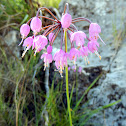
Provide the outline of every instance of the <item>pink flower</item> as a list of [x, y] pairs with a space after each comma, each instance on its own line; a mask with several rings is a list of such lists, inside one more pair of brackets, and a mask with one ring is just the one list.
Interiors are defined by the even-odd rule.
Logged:
[[70, 35], [70, 41], [72, 44], [72, 37], [71, 37], [74, 32], [71, 32]]
[[55, 61], [60, 59], [60, 55], [61, 57], [66, 53], [61, 49], [55, 53], [53, 58]]
[[95, 40], [92, 40], [88, 42], [88, 48], [91, 52], [96, 54], [100, 59], [101, 61], [101, 57], [97, 51], [98, 51], [98, 48], [96, 47], [99, 47], [99, 43]]
[[73, 67], [72, 65], [72, 69], [74, 70], [75, 73], [76, 71], [76, 65], [75, 65]]
[[52, 55], [48, 53], [45, 53], [41, 55], [41, 59], [44, 58], [44, 70], [45, 70], [47, 66], [48, 68], [49, 63], [53, 62], [52, 61]]
[[100, 26], [96, 23], [91, 23], [89, 27], [89, 36], [90, 40], [94, 40], [92, 39], [97, 40], [98, 38], [99, 34], [101, 31], [101, 30]]
[[87, 56], [88, 56], [89, 50], [87, 46], [83, 47], [80, 48], [80, 53], [83, 58], [84, 56], [84, 59], [87, 66], [87, 62], [89, 64], [90, 63]]
[[24, 46], [28, 48], [29, 49], [30, 49], [33, 43], [33, 38], [31, 37], [29, 37], [25, 39], [23, 45]]
[[71, 36], [71, 41], [76, 41], [76, 45], [78, 46], [82, 46], [84, 43], [84, 38], [86, 38], [86, 34], [85, 33], [81, 31], [76, 31], [78, 32], [74, 32]]
[[85, 47], [81, 47], [80, 50], [80, 54], [83, 58], [83, 56], [88, 56], [89, 51], [87, 46], [83, 46]]
[[49, 41], [52, 42], [54, 41], [55, 36], [53, 32], [52, 31], [49, 35]]
[[70, 25], [72, 21], [72, 18], [70, 14], [67, 13], [63, 15], [61, 19], [61, 23], [63, 28], [68, 28]]
[[72, 59], [75, 65], [75, 63], [78, 55], [79, 56], [80, 56], [79, 52], [80, 51], [75, 48], [72, 48], [69, 53], [69, 58], [71, 61]]
[[82, 67], [80, 66], [78, 71], [79, 73], [80, 75], [82, 71]]
[[31, 28], [34, 33], [40, 32], [40, 31], [42, 24], [41, 20], [37, 17], [34, 17], [31, 21], [30, 26]]
[[66, 53], [61, 49], [59, 51], [55, 53], [54, 57], [55, 63], [55, 65], [61, 76], [62, 78], [62, 74], [65, 66], [67, 66], [67, 60], [68, 54]]
[[30, 30], [30, 28], [28, 24], [23, 24], [20, 28], [20, 34], [21, 34], [23, 38], [27, 36], [29, 34]]
[[20, 34], [22, 35], [22, 39], [19, 45], [19, 47], [22, 43], [25, 37], [29, 34], [30, 30], [30, 28], [28, 24], [23, 24], [20, 28]]
[[33, 41], [33, 48], [32, 49], [36, 48], [34, 49], [36, 49], [35, 53], [36, 55], [36, 52], [40, 52], [48, 43], [48, 42], [47, 38], [43, 35], [39, 35], [35, 37]]
[[47, 53], [49, 53], [49, 55], [52, 51], [52, 46], [49, 45], [47, 48]]
[[96, 47], [99, 47], [99, 43], [97, 41], [93, 40], [92, 40], [88, 42], [88, 47], [89, 51], [91, 51], [93, 53], [99, 49]]
[[100, 26], [96, 23], [91, 23], [89, 27], [89, 33], [98, 33], [98, 35], [101, 31], [101, 30]]
[[25, 54], [29, 49], [30, 49], [33, 43], [33, 38], [31, 37], [29, 37], [25, 39], [23, 45], [24, 46], [26, 47], [22, 55], [23, 58]]
[[68, 67], [68, 71], [70, 71], [71, 67]]

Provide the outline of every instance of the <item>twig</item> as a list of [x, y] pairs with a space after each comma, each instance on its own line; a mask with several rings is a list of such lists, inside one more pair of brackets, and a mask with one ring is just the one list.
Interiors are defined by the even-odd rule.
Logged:
[[45, 83], [46, 95], [46, 99], [45, 103], [46, 103], [43, 110], [41, 114], [41, 119], [43, 119], [43, 115], [45, 115], [45, 126], [48, 126], [49, 120], [48, 112], [46, 110], [47, 100], [49, 96], [49, 67], [50, 67], [49, 65], [46, 69], [45, 74]]

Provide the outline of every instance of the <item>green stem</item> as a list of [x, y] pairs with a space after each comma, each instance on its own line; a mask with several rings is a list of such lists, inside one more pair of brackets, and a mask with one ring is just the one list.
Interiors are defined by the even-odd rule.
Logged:
[[[66, 88], [67, 102], [69, 115], [70, 126], [72, 126], [72, 122], [71, 113], [70, 106], [69, 93], [68, 80], [68, 66], [65, 67], [66, 77]], [[64, 29], [65, 42], [65, 52], [67, 52], [67, 33]]]

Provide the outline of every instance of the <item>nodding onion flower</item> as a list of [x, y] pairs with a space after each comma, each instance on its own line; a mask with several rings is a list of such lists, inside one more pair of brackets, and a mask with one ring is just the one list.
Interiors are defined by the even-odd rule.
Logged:
[[[65, 66], [67, 66], [67, 59], [72, 60], [75, 67], [77, 58], [81, 56], [84, 57], [85, 62], [89, 64], [88, 55], [91, 53], [95, 53], [101, 60], [101, 57], [98, 52], [99, 43], [97, 42], [98, 38], [104, 43], [99, 34], [100, 32], [101, 34], [101, 29], [99, 25], [96, 23], [92, 23], [89, 19], [82, 17], [72, 19], [72, 17], [69, 12], [69, 8], [68, 3], [66, 3], [64, 9], [61, 19], [57, 19], [54, 15], [48, 8], [44, 7], [39, 8], [35, 17], [31, 18], [28, 22], [24, 24], [20, 27], [20, 31], [22, 38], [20, 45], [23, 43], [23, 45], [25, 48], [24, 52], [23, 52], [22, 56], [23, 58], [25, 54], [31, 47], [31, 45], [34, 51], [34, 55], [42, 50], [47, 46], [47, 52], [41, 55], [41, 59], [45, 58], [44, 59], [44, 70], [47, 68], [52, 61], [55, 61], [55, 65], [57, 69], [61, 75], [61, 77]], [[77, 27], [76, 28], [75, 23], [81, 21], [85, 21], [89, 23], [89, 38], [83, 31], [79, 31]], [[53, 48], [52, 47], [58, 34], [61, 34], [61, 43], [60, 50], [55, 53], [53, 57], [51, 53]], [[64, 32], [66, 32], [70, 40], [71, 48], [69, 53], [65, 52], [62, 48], [62, 46], [64, 42]], [[43, 18], [49, 20], [53, 22], [53, 24], [42, 27], [42, 22], [40, 18]], [[51, 18], [44, 16], [39, 16], [40, 9], [41, 10], [45, 10], [51, 14], [52, 18]], [[27, 37], [30, 32], [30, 29], [33, 33], [33, 35], [29, 37]]]

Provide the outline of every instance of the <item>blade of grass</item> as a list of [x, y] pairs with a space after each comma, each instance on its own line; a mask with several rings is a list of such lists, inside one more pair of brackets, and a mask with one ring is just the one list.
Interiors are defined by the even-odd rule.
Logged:
[[102, 75], [101, 73], [91, 84], [86, 90], [80, 99], [77, 103], [74, 109], [74, 111], [77, 109], [81, 102], [84, 97], [93, 86], [99, 79]]
[[117, 101], [109, 104], [101, 107], [97, 109], [93, 110], [92, 110], [90, 114], [85, 114], [82, 118], [86, 117], [87, 116], [88, 116], [83, 123], [82, 122], [80, 126], [83, 125], [81, 126], [85, 125], [88, 120], [95, 114], [102, 110], [112, 106], [122, 101], [121, 100], [121, 99]]

